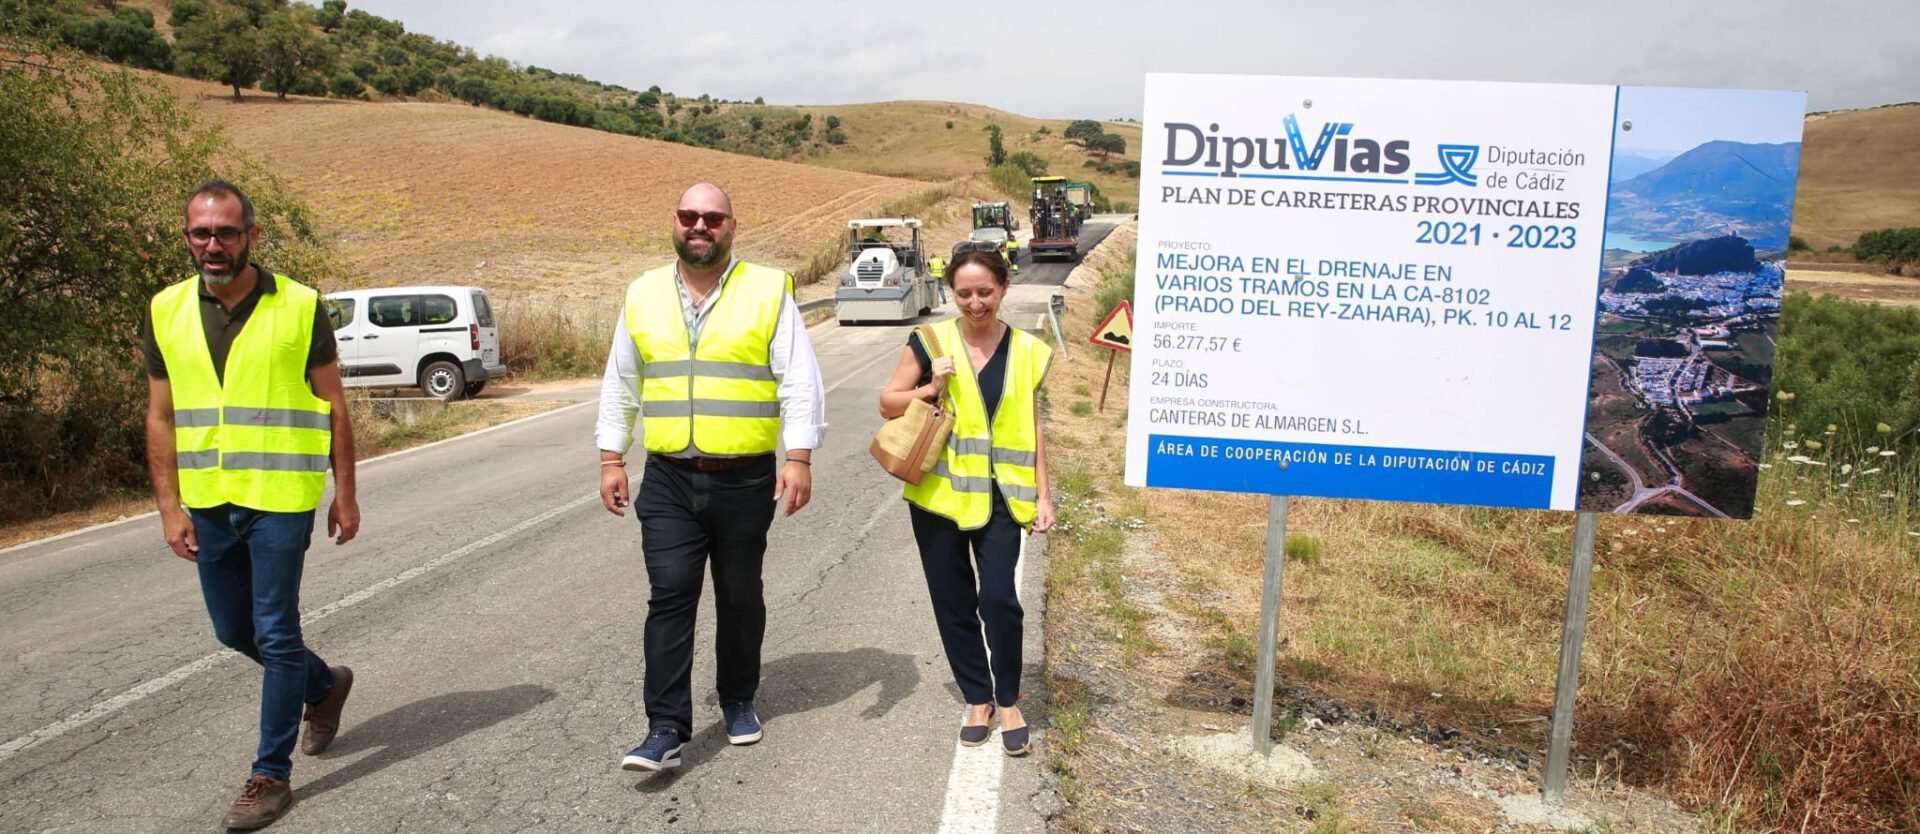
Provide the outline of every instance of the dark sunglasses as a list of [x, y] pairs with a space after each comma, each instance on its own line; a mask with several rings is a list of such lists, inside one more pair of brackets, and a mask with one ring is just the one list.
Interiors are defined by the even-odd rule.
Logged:
[[679, 224], [683, 227], [691, 229], [699, 222], [703, 220], [708, 228], [716, 228], [729, 219], [731, 215], [721, 212], [700, 212], [689, 210], [675, 210], [675, 216]]

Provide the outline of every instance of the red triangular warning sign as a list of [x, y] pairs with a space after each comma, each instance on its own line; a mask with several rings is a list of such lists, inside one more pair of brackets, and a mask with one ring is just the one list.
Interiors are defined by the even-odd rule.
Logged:
[[1089, 340], [1094, 344], [1131, 353], [1133, 327], [1130, 302], [1123, 300], [1118, 305], [1093, 332]]

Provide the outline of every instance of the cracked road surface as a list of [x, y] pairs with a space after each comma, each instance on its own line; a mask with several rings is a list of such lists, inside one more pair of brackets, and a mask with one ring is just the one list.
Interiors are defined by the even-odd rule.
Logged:
[[[637, 522], [599, 507], [591, 402], [362, 466], [360, 538], [342, 548], [317, 535], [308, 557], [303, 593], [307, 640], [328, 662], [352, 665], [358, 677], [338, 741], [320, 758], [295, 754], [295, 805], [272, 832], [756, 831], [1041, 831], [1052, 800], [1041, 784], [1042, 754], [1000, 763], [998, 744], [956, 752], [954, 740], [963, 708], [941, 652], [899, 487], [865, 451], [878, 424], [877, 391], [893, 368], [908, 327], [840, 328], [828, 322], [811, 330], [830, 392], [828, 445], [815, 456], [813, 504], [773, 524], [765, 571], [769, 621], [758, 705], [768, 736], [750, 748], [727, 745], [713, 692], [711, 595], [702, 600], [694, 672], [696, 733], [680, 770], [654, 776], [619, 770], [620, 756], [645, 736], [640, 645], [647, 589]], [[256, 741], [259, 670], [214, 642], [191, 566], [171, 555], [150, 517], [0, 554], [0, 831], [212, 832], [245, 778]], [[1027, 628], [1026, 704], [1038, 706], [1043, 557], [1035, 539], [1022, 569]], [[1011, 295], [1004, 316], [1022, 327], [1038, 323], [1051, 287]]]

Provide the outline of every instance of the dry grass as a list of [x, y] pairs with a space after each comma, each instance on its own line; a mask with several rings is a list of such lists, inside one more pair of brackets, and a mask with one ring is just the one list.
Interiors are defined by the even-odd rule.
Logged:
[[1920, 148], [1911, 139], [1920, 129], [1920, 104], [1907, 104], [1811, 115], [1805, 125], [1802, 159], [1792, 230], [1818, 252], [1832, 245], [1852, 246], [1862, 231], [1920, 225]]
[[523, 293], [491, 296], [500, 332], [502, 359], [518, 378], [540, 380], [596, 376], [604, 370], [615, 326], [625, 296], [611, 291], [603, 300], [560, 299]]
[[[1104, 196], [1137, 204], [1139, 180], [1099, 173], [1083, 163], [1092, 156], [1081, 146], [1060, 136], [1071, 121], [1035, 119], [979, 105], [929, 101], [897, 101], [801, 109], [815, 113], [816, 122], [828, 115], [839, 115], [850, 142], [823, 155], [807, 158], [809, 164], [886, 176], [945, 181], [983, 173], [988, 144], [987, 124], [999, 124], [1003, 130], [1003, 143], [1008, 154], [1030, 151], [1049, 162], [1049, 173], [1094, 183]], [[1104, 123], [1104, 130], [1124, 137], [1128, 151], [1112, 159], [1140, 159], [1141, 126], [1137, 124]]]
[[[1920, 831], [1920, 538], [1913, 465], [1869, 475], [1866, 461], [1851, 468], [1797, 466], [1780, 458], [1763, 478], [1757, 520], [1745, 523], [1650, 517], [1602, 516], [1576, 726], [1574, 775], [1595, 784], [1625, 784], [1663, 792], [1738, 831]], [[1331, 699], [1378, 705], [1382, 714], [1459, 728], [1480, 749], [1540, 760], [1551, 707], [1573, 519], [1570, 514], [1295, 498], [1290, 537], [1282, 625], [1281, 681]], [[1049, 435], [1063, 502], [1088, 501], [1072, 512], [1115, 530], [1137, 516], [1186, 579], [1192, 603], [1176, 607], [1210, 627], [1219, 670], [1241, 686], [1251, 685], [1265, 533], [1265, 497], [1126, 487], [1120, 483], [1126, 377], [1117, 371], [1106, 413], [1081, 405], [1097, 398], [1106, 351], [1075, 341], [1049, 378]], [[1062, 566], [1082, 578], [1098, 573], [1098, 540], [1061, 536]], [[1089, 286], [1071, 294], [1067, 332], [1088, 332], [1105, 312]], [[1096, 593], [1058, 604], [1112, 607]], [[1108, 617], [1116, 639], [1126, 639], [1125, 618]]]
[[459, 104], [354, 102], [252, 94], [237, 105], [220, 86], [175, 77], [155, 76], [198, 106], [202, 120], [221, 126], [239, 149], [297, 186], [314, 209], [317, 224], [352, 270], [356, 286], [450, 283], [578, 298], [609, 298], [640, 272], [670, 259], [669, 212], [683, 189], [696, 181], [712, 181], [731, 192], [740, 222], [737, 250], [745, 257], [791, 270], [849, 219], [926, 189], [924, 182], [772, 161], [558, 125]]
[[526, 400], [501, 401], [469, 400], [443, 404], [422, 401], [422, 408], [391, 416], [382, 413], [373, 406], [363, 392], [355, 391], [349, 400], [358, 458], [365, 459], [445, 439], [567, 405], [565, 402]]
[[1830, 271], [1790, 270], [1788, 274], [1788, 290], [1841, 297], [1853, 300], [1896, 306], [1920, 306], [1920, 278], [1911, 278], [1895, 275]]

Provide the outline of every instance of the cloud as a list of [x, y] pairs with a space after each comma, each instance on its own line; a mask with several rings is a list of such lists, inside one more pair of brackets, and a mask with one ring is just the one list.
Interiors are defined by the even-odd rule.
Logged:
[[[354, 6], [504, 58], [640, 90], [655, 83], [675, 93], [791, 104], [826, 104], [898, 99], [955, 100], [1053, 118], [1139, 116], [1142, 76], [1149, 72], [1235, 73], [1790, 89], [1806, 90], [1814, 109], [1851, 108], [1920, 98], [1920, 4], [1909, 0], [1835, 0], [1812, 7], [1799, 0], [1614, 0], [1608, 3], [1521, 3], [1510, 0], [1357, 0], [1343, 4], [1300, 5], [1227, 0], [1205, 5], [1123, 0], [1062, 0], [1040, 8], [901, 4], [885, 6], [839, 0], [804, 3], [746, 0], [725, 4], [630, 4], [602, 0], [433, 2], [429, 0], [356, 0]], [[1064, 23], [1067, 37], [1044, 37], [1027, 22], [1033, 16]]]

